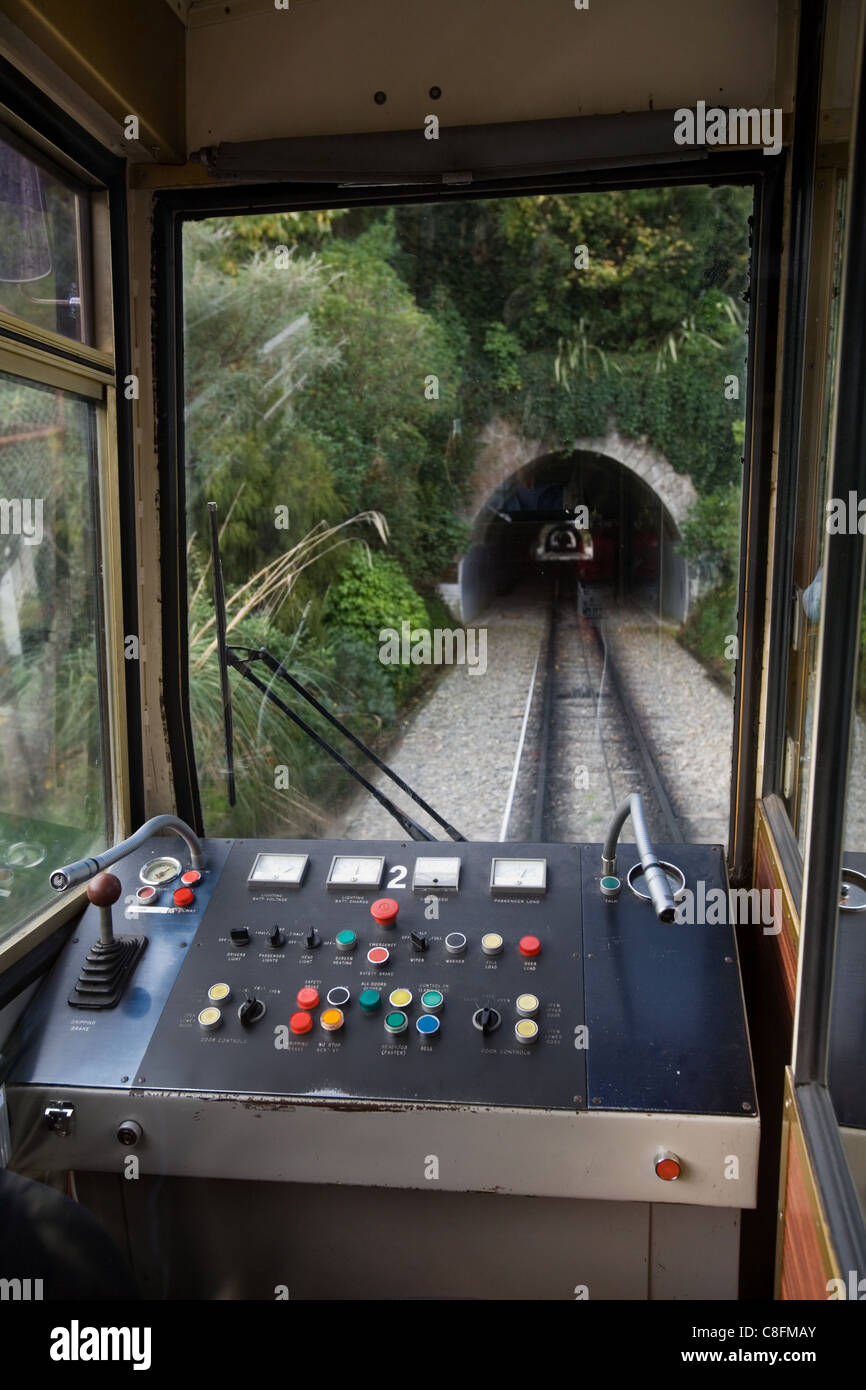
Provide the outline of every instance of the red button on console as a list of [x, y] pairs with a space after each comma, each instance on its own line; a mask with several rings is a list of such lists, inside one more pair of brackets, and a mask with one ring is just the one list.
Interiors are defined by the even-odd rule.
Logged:
[[308, 1010], [317, 1007], [320, 1002], [320, 996], [318, 990], [313, 987], [304, 987], [297, 992], [297, 1002], [302, 1010]]
[[399, 910], [398, 902], [389, 898], [382, 898], [374, 902], [370, 908], [370, 912], [377, 923], [383, 926], [389, 926], [393, 924], [397, 917]]
[[199, 870], [193, 869], [185, 872], [181, 875], [181, 883], [187, 886], [192, 886], [198, 884], [203, 876]]
[[381, 966], [387, 964], [390, 957], [390, 953], [387, 948], [381, 947], [374, 947], [367, 952], [367, 959], [370, 964]]
[[173, 900], [175, 905], [183, 907], [191, 905], [195, 900], [195, 895], [192, 889], [187, 887], [182, 887], [175, 890], [173, 896]]
[[529, 935], [521, 938], [519, 944], [519, 950], [521, 954], [526, 957], [534, 957], [540, 954], [541, 950], [541, 942], [537, 937]]
[[291, 1016], [289, 1026], [292, 1033], [298, 1035], [302, 1035], [310, 1032], [313, 1027], [313, 1020], [310, 1014], [306, 1012], [297, 1012]]
[[670, 1181], [678, 1179], [681, 1173], [681, 1162], [678, 1156], [666, 1150], [656, 1156], [654, 1164], [656, 1174], [661, 1180]]

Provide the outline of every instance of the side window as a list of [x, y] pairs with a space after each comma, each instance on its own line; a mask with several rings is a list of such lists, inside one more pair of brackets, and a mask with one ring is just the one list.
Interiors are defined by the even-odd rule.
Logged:
[[822, 551], [827, 519], [826, 488], [830, 426], [834, 398], [841, 254], [844, 232], [845, 180], [827, 169], [818, 178], [815, 215], [835, 252], [827, 274], [812, 281], [810, 321], [817, 326], [818, 339], [808, 367], [813, 380], [810, 397], [805, 406], [800, 462], [801, 472], [796, 508], [791, 637], [780, 790], [802, 855], [805, 843], [807, 804], [812, 753], [812, 720], [817, 659], [818, 623], [821, 603]]
[[88, 192], [26, 151], [18, 139], [0, 132], [0, 946], [53, 901], [47, 874], [57, 864], [80, 856], [105, 843], [109, 819], [105, 772], [100, 535], [98, 516], [98, 465], [111, 363], [109, 356], [90, 346]]

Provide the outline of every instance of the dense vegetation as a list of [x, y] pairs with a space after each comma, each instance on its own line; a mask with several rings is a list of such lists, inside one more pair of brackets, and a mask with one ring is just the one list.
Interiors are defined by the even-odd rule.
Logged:
[[[718, 655], [718, 633], [732, 631], [731, 603], [738, 527], [729, 523], [739, 486], [744, 370], [743, 295], [747, 274], [748, 190], [700, 187], [239, 217], [190, 224], [185, 234], [187, 451], [193, 588], [192, 655], [196, 736], [210, 832], [228, 832], [208, 647], [205, 501], [214, 499], [221, 511], [226, 582], [241, 641], [265, 641], [356, 729], [371, 736], [391, 725], [419, 679], [416, 667], [382, 667], [376, 660], [381, 627], [453, 625], [436, 598], [436, 585], [467, 544], [466, 510], [479, 428], [501, 415], [552, 450], [570, 448], [575, 438], [604, 432], [612, 415], [623, 434], [646, 438], [695, 483], [702, 502], [685, 542], [694, 556], [711, 544], [716, 590], [689, 630], [696, 649]], [[246, 689], [237, 693], [244, 805], [235, 829], [310, 828], [327, 794], [330, 772], [305, 742]], [[724, 387], [731, 376], [740, 382], [739, 399]]]

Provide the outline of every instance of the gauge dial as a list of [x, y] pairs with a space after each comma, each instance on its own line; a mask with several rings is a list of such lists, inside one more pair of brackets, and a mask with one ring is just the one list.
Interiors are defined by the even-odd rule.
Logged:
[[532, 896], [546, 893], [546, 859], [518, 858], [493, 858], [491, 866], [490, 891], [495, 894], [515, 896]]
[[307, 854], [292, 854], [260, 853], [256, 857], [249, 875], [248, 882], [249, 887], [271, 887], [295, 889], [301, 887], [310, 858]]
[[423, 892], [432, 890], [443, 892], [456, 892], [458, 888], [461, 861], [459, 857], [418, 857], [415, 862], [412, 883], [413, 892]]
[[151, 860], [141, 869], [139, 877], [143, 883], [152, 886], [159, 886], [170, 882], [181, 873], [181, 863], [176, 859], [169, 856], [161, 856]]
[[384, 858], [376, 856], [365, 857], [349, 855], [335, 855], [332, 861], [326, 882], [327, 889], [364, 888], [378, 888], [381, 882], [384, 870]]

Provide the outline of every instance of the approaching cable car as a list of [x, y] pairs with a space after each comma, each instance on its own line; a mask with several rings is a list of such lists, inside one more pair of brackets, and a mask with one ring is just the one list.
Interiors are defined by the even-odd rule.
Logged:
[[[412, 6], [158, 0], [69, 11], [9, 2], [0, 35], [0, 1299], [62, 1302], [128, 1300], [546, 1300], [641, 1303], [778, 1301], [753, 1324], [784, 1324], [783, 1303], [866, 1297], [866, 1102], [861, 1055], [866, 1003], [866, 535], [862, 228], [866, 223], [865, 7], [861, 0], [741, 7], [735, 25], [713, 5], [504, 8], [443, 3], [434, 24]], [[50, 1353], [56, 1360], [111, 1357], [105, 1338], [76, 1322]], [[723, 1309], [744, 1353], [779, 1351]], [[130, 1329], [118, 1355], [144, 1366]]]

